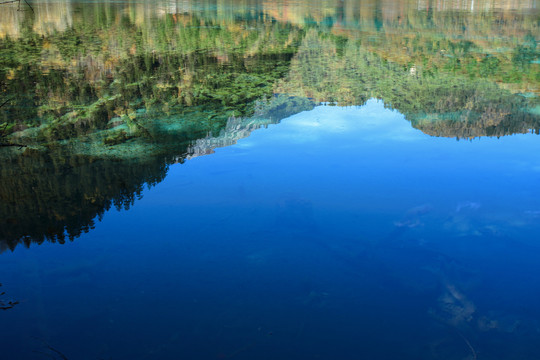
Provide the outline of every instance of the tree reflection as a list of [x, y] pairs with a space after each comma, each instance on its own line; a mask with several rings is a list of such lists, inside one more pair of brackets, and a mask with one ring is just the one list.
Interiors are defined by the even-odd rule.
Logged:
[[257, 128], [327, 101], [341, 106], [364, 104], [369, 98], [381, 98], [387, 106], [403, 113], [413, 126], [430, 135], [465, 138], [539, 132], [539, 53], [536, 45], [537, 21], [533, 5], [522, 4], [530, 13], [514, 9], [511, 2], [463, 1], [455, 9], [428, 1], [319, 1], [315, 7], [311, 2], [265, 1], [202, 1], [115, 2], [79, 3], [68, 1], [35, 4], [35, 14], [6, 7], [0, 15], [0, 121], [1, 143], [26, 145], [29, 149], [2, 148], [0, 176], [0, 238], [4, 248], [13, 248], [20, 242], [66, 241], [94, 227], [94, 219], [113, 206], [127, 209], [140, 194], [145, 184], [154, 184], [164, 178], [168, 164], [212, 152], [215, 147], [231, 145]]
[[14, 249], [17, 244], [23, 242], [27, 247], [32, 242], [40, 243], [46, 240], [63, 243], [68, 239], [72, 240], [93, 228], [95, 218], [101, 219], [103, 213], [113, 207], [127, 210], [142, 193], [145, 184], [151, 186], [161, 181], [166, 175], [169, 161], [163, 158], [129, 161], [109, 160], [86, 156], [77, 156], [61, 151], [42, 152], [27, 150], [22, 156], [17, 154], [2, 157], [3, 162], [0, 172], [0, 250]]
[[[368, 50], [360, 44], [349, 41], [344, 44], [338, 39], [312, 29], [308, 32], [291, 63], [290, 72], [279, 84], [277, 88], [279, 92], [314, 98], [317, 102], [332, 102], [342, 105], [362, 105], [368, 98], [375, 97], [383, 100], [387, 106], [403, 113], [413, 126], [430, 135], [463, 138], [472, 138], [482, 136], [501, 136], [516, 133], [526, 133], [532, 130], [536, 132], [540, 129], [540, 118], [532, 109], [537, 102], [537, 98], [527, 98], [510, 92], [487, 80], [466, 77], [452, 73], [442, 73], [432, 74], [419, 67], [404, 68], [394, 63], [389, 62]], [[469, 45], [464, 45], [459, 51], [466, 52]], [[338, 50], [341, 45], [341, 56]]]

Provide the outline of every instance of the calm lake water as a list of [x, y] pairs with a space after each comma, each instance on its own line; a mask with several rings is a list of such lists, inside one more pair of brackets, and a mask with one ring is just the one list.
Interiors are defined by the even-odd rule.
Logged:
[[540, 14], [537, 1], [477, 0], [473, 1], [389, 0], [105, 1], [39, 0], [0, 5], [0, 310], [0, 359], [366, 359], [531, 360], [540, 358], [540, 156]]

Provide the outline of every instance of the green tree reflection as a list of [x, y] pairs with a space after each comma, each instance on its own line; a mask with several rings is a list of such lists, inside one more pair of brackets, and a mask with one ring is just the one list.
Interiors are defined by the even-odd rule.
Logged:
[[171, 163], [212, 152], [215, 147], [229, 145], [259, 127], [327, 101], [339, 105], [361, 105], [371, 98], [383, 99], [386, 106], [401, 111], [414, 127], [434, 136], [469, 138], [539, 131], [540, 64], [537, 45], [538, 19], [532, 6], [521, 12], [511, 6], [487, 11], [473, 10], [475, 6], [492, 4], [487, 0], [460, 3], [463, 8], [449, 9], [445, 5], [413, 1], [319, 1], [315, 7], [308, 2], [214, 1], [121, 2], [103, 1], [94, 3], [63, 1], [35, 4], [35, 14], [6, 7], [0, 15], [0, 82], [2, 142], [29, 146], [20, 150], [10, 146], [0, 147], [0, 239], [3, 249], [12, 249], [20, 242], [66, 241], [92, 228], [95, 220], [111, 207], [128, 208], [140, 194], [145, 184], [160, 182]]

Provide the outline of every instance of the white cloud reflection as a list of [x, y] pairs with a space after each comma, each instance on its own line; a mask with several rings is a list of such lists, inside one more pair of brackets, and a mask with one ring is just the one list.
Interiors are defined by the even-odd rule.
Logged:
[[364, 106], [354, 107], [322, 106], [317, 106], [313, 110], [300, 113], [283, 120], [279, 127], [279, 136], [283, 139], [287, 138], [291, 141], [297, 142], [304, 142], [317, 141], [324, 137], [345, 136], [353, 136], [357, 141], [370, 142], [395, 141], [409, 141], [421, 139], [427, 135], [411, 127], [410, 123], [399, 112], [384, 108], [383, 102], [371, 99]]

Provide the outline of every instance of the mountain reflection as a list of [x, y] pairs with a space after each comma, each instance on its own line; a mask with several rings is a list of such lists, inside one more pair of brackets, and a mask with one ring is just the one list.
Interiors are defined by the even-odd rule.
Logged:
[[[213, 152], [213, 148], [231, 145], [254, 130], [321, 103], [332, 103], [340, 106], [361, 105], [371, 98], [382, 99], [387, 106], [402, 113], [412, 126], [429, 135], [470, 139], [483, 136], [499, 136], [540, 131], [538, 23], [537, 1], [484, 0], [436, 1], [427, 0], [313, 1], [122, 1], [78, 2], [65, 0], [33, 2], [33, 11], [17, 11], [17, 4], [1, 4], [0, 21], [0, 147], [1, 169], [0, 246], [13, 249], [18, 242], [64, 241], [65, 236], [72, 239], [93, 226], [94, 219], [112, 206], [129, 208], [145, 184], [154, 184], [164, 178], [168, 164]], [[24, 150], [9, 146], [14, 143], [28, 145]]]
[[297, 53], [291, 63], [289, 74], [275, 87], [280, 92], [313, 98], [321, 102], [333, 102], [343, 105], [361, 105], [368, 99], [374, 97], [384, 100], [386, 105], [403, 113], [413, 126], [430, 135], [463, 138], [472, 138], [482, 136], [501, 136], [516, 133], [527, 133], [532, 129], [538, 133], [540, 117], [531, 111], [529, 104], [531, 100], [521, 96], [517, 96], [489, 81], [467, 77], [453, 73], [442, 73], [433, 74], [420, 67], [413, 66], [405, 69], [400, 65], [386, 61], [360, 45], [349, 42], [341, 47], [332, 39], [322, 36], [314, 30], [310, 30], [306, 35]]

